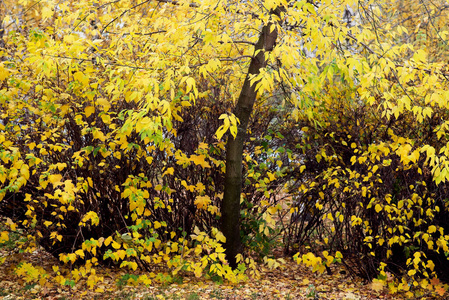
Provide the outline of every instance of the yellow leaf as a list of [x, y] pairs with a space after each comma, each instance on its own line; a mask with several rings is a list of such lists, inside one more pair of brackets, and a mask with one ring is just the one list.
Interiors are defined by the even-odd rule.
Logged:
[[220, 140], [225, 133], [226, 133], [230, 126], [231, 121], [230, 123], [229, 115], [227, 114], [224, 114], [220, 115], [219, 119], [223, 119], [224, 120], [224, 124], [219, 127], [217, 131], [216, 130], [217, 139]]
[[92, 225], [98, 225], [99, 223], [99, 218], [96, 212], [90, 211], [89, 212], [85, 214], [81, 222], [80, 221], [80, 225], [84, 225], [83, 223], [87, 222], [89, 220], [91, 221]]
[[204, 184], [202, 182], [198, 182], [196, 186], [196, 190], [201, 193], [206, 190], [204, 189], [206, 188]]
[[75, 253], [71, 253], [67, 255], [67, 256], [69, 260], [70, 261], [75, 262], [76, 260], [76, 255]]
[[193, 89], [191, 88], [195, 88], [195, 82], [194, 78], [190, 77], [186, 80], [187, 87], [186, 85], [186, 94], [187, 94]]
[[201, 266], [197, 266], [196, 268], [195, 266], [194, 273], [197, 278], [200, 277], [201, 277], [203, 269], [202, 270]]
[[375, 206], [375, 210], [378, 214], [382, 209], [382, 206], [380, 204], [376, 204]]
[[195, 163], [193, 164], [200, 165], [204, 168], [209, 168], [211, 167], [209, 163], [206, 161], [204, 160], [206, 159], [205, 155], [191, 155], [190, 160]]
[[105, 141], [106, 140], [106, 136], [103, 134], [101, 130], [97, 129], [93, 130], [93, 138], [96, 139], [97, 139], [101, 141]]
[[77, 72], [73, 75], [74, 78], [84, 86], [87, 86], [89, 83], [89, 78], [82, 73], [82, 72], [79, 71]]
[[226, 242], [226, 238], [221, 232], [217, 232], [217, 233], [215, 237], [218, 241], [225, 243]]
[[154, 224], [154, 229], [157, 229], [161, 227], [162, 226], [160, 222], [159, 221], [155, 221]]
[[420, 152], [417, 150], [416, 150], [412, 152], [409, 157], [410, 160], [415, 163], [416, 162], [419, 160]]
[[82, 258], [84, 258], [84, 251], [82, 249], [78, 249], [80, 250], [75, 251], [75, 255], [76, 254]]
[[107, 246], [113, 241], [113, 240], [112, 236], [110, 236], [104, 241], [104, 245]]
[[54, 186], [57, 185], [61, 184], [62, 176], [61, 174], [51, 174], [53, 175], [49, 175], [49, 180]]
[[118, 249], [122, 246], [120, 244], [113, 240], [112, 242], [112, 246], [114, 249]]
[[124, 259], [126, 255], [126, 251], [122, 249], [120, 250], [119, 250], [116, 252], [119, 258], [123, 260]]
[[84, 110], [86, 118], [87, 117], [88, 117], [94, 113], [95, 111], [95, 107], [91, 106], [86, 107]]
[[41, 13], [43, 20], [45, 20], [51, 17], [52, 17], [53, 13], [52, 9], [50, 7], [46, 6], [44, 6]]
[[211, 200], [209, 196], [205, 195], [206, 196], [199, 196], [195, 199], [194, 203], [198, 208], [199, 209], [207, 209], [208, 206], [211, 202]]
[[109, 103], [107, 99], [103, 98], [97, 98], [96, 100], [99, 105], [102, 105], [105, 111], [108, 111], [111, 106], [111, 104]]
[[428, 260], [426, 266], [428, 268], [432, 271], [434, 270], [435, 265], [432, 260]]
[[67, 168], [67, 164], [65, 163], [58, 163], [54, 165], [56, 166], [56, 168], [60, 171], [62, 171], [66, 166]]
[[168, 167], [170, 168], [167, 168], [165, 172], [162, 174], [162, 178], [163, 177], [168, 174], [169, 175], [173, 175], [174, 173], [174, 168], [172, 167]]
[[384, 286], [384, 282], [380, 281], [381, 280], [374, 279], [374, 280], [371, 284], [371, 289], [377, 292], [379, 292], [383, 290]]
[[10, 74], [9, 70], [5, 69], [3, 64], [4, 63], [0, 64], [0, 81], [2, 81], [6, 79]]
[[0, 237], [0, 244], [4, 243], [8, 241], [9, 241], [9, 233], [6, 231], [2, 231]]

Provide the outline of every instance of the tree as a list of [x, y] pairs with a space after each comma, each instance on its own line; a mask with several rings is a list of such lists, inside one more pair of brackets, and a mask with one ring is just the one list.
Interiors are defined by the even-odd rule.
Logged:
[[[267, 52], [272, 51], [275, 45], [278, 36], [275, 23], [268, 23], [262, 29], [259, 39], [254, 48], [255, 53], [248, 68], [248, 73], [243, 84], [234, 112], [238, 120], [238, 129], [235, 137], [229, 137], [226, 146], [226, 170], [224, 192], [224, 196], [222, 206], [222, 231], [226, 238], [226, 249], [229, 262], [234, 269], [237, 266], [235, 256], [241, 252], [240, 221], [240, 203], [242, 186], [243, 182], [242, 177], [242, 170], [243, 150], [249, 119], [253, 110], [253, 106], [257, 95], [256, 86], [257, 82], [252, 81], [253, 76], [257, 76], [260, 72], [260, 70], [266, 67], [267, 63], [265, 56]], [[275, 8], [272, 15], [276, 16], [275, 22], [280, 22], [282, 8]]]
[[[365, 277], [384, 276], [400, 252], [415, 257], [401, 257], [400, 272], [425, 288], [427, 283], [417, 278], [436, 276], [434, 261], [420, 259], [440, 251], [448, 253], [445, 217], [447, 210], [443, 185], [448, 180], [447, 119], [446, 23], [440, 15], [446, 4], [416, 0], [413, 5], [428, 21], [420, 24], [409, 12], [383, 1], [204, 1], [66, 1], [56, 4], [49, 0], [36, 3], [25, 0], [18, 3], [5, 1], [8, 13], [3, 20], [0, 104], [2, 109], [0, 128], [0, 195], [10, 229], [15, 220], [31, 232], [35, 240], [67, 263], [83, 261], [90, 266], [99, 257], [132, 269], [164, 261], [173, 276], [182, 271], [219, 276], [237, 282], [245, 277], [242, 270], [234, 268], [241, 259], [240, 220], [247, 222], [243, 227], [256, 240], [254, 249], [260, 249], [276, 222], [273, 216], [282, 209], [284, 216], [297, 213], [289, 225], [293, 228], [297, 219], [308, 223], [305, 228], [317, 236], [295, 236], [314, 250], [296, 258], [320, 271], [341, 258], [341, 252], [358, 262]], [[278, 205], [277, 192], [286, 190], [288, 184], [297, 204], [285, 209]], [[357, 7], [361, 9], [352, 17], [347, 14], [347, 7]], [[386, 185], [394, 177], [407, 179]], [[88, 281], [93, 287], [99, 279], [94, 276]], [[3, 242], [9, 238], [7, 230], [1, 236]], [[299, 245], [294, 251], [309, 251]], [[367, 257], [353, 256], [355, 251]], [[221, 223], [223, 233], [215, 228]]]

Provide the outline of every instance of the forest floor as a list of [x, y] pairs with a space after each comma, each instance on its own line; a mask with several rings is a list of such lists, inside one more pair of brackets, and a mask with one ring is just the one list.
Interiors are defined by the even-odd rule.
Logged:
[[[183, 299], [187, 300], [206, 299], [343, 299], [349, 300], [376, 299], [406, 299], [397, 295], [390, 295], [387, 290], [374, 288], [371, 284], [350, 276], [342, 269], [337, 266], [332, 269], [332, 275], [314, 273], [308, 268], [289, 260], [286, 265], [279, 269], [272, 271], [262, 271], [260, 279], [251, 279], [247, 282], [235, 285], [224, 283], [217, 283], [193, 277], [185, 277], [169, 285], [155, 284], [149, 287], [141, 286], [136, 287], [120, 285], [120, 278], [125, 275], [125, 271], [118, 269], [97, 268], [97, 274], [104, 277], [104, 281], [97, 285], [106, 291], [98, 294], [87, 288], [85, 281], [81, 280], [72, 288], [50, 283], [51, 279], [43, 286], [36, 283], [26, 282], [14, 273], [14, 268], [21, 262], [33, 263], [33, 265], [42, 267], [50, 273], [54, 273], [51, 266], [58, 264], [57, 260], [43, 251], [39, 250], [27, 255], [14, 254], [10, 251], [0, 250], [0, 257], [7, 256], [5, 262], [0, 265], [0, 299], [61, 299], [143, 299], [147, 300], [158, 299]], [[422, 297], [419, 299], [433, 299], [430, 297]]]

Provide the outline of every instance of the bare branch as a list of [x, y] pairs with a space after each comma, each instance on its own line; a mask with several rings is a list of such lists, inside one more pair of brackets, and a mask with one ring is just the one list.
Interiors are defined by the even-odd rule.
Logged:
[[[179, 5], [181, 4], [177, 1], [171, 0], [155, 0], [158, 2], [164, 3], [168, 3], [174, 5]], [[189, 7], [192, 7], [196, 8], [200, 6], [199, 4], [195, 3], [193, 3], [193, 2], [189, 4]]]
[[168, 31], [164, 30], [159, 30], [159, 31], [144, 33], [138, 33], [140, 32], [134, 33], [122, 33], [106, 31], [105, 33], [108, 34], [116, 35], [120, 35], [124, 36], [131, 35], [150, 36], [156, 34], [162, 33], [166, 33]]
[[136, 8], [151, 1], [152, 0], [148, 0], [141, 2], [130, 8], [124, 11], [118, 16], [113, 19], [104, 27], [103, 28], [100, 33], [103, 34], [103, 33], [109, 25], [110, 25], [125, 14], [131, 10]]
[[[235, 61], [246, 58], [250, 58], [251, 59], [255, 57], [248, 55], [243, 55], [233, 58], [218, 58], [219, 61]], [[207, 64], [209, 62], [203, 62], [205, 63], [201, 63], [194, 65], [189, 66], [189, 68], [196, 68]]]

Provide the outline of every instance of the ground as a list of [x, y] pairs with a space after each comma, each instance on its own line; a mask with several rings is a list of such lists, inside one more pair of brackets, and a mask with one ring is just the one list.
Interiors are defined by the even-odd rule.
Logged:
[[[106, 291], [102, 293], [96, 293], [89, 289], [82, 280], [72, 288], [59, 286], [55, 284], [40, 285], [32, 282], [26, 282], [14, 273], [14, 267], [23, 260], [41, 266], [47, 270], [51, 270], [53, 265], [59, 264], [56, 259], [41, 250], [36, 250], [33, 254], [23, 255], [3, 250], [0, 254], [4, 257], [8, 256], [5, 261], [0, 267], [0, 295], [5, 299], [114, 299], [184, 299], [188, 300], [203, 299], [351, 299], [403, 299], [403, 297], [390, 295], [384, 290], [377, 291], [372, 289], [372, 285], [357, 278], [353, 278], [339, 266], [332, 267], [333, 275], [313, 273], [310, 269], [289, 260], [284, 268], [271, 271], [262, 272], [261, 279], [251, 279], [247, 282], [236, 285], [207, 281], [193, 277], [184, 277], [169, 285], [155, 284], [149, 287], [142, 286], [134, 287], [121, 284], [119, 278], [125, 274], [125, 270], [116, 270], [105, 268], [99, 269], [98, 274], [104, 277], [104, 282], [99, 284]], [[432, 299], [427, 297], [421, 299]]]

